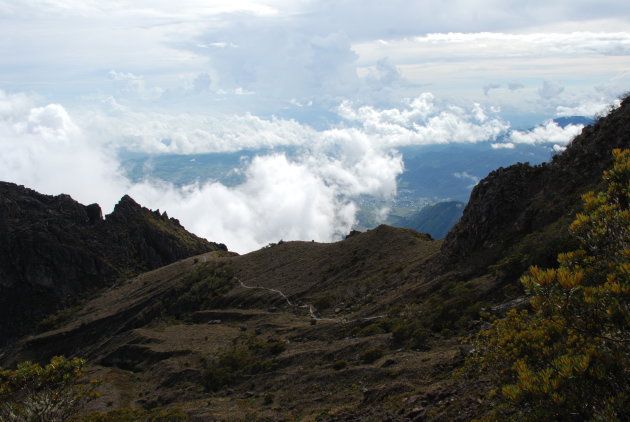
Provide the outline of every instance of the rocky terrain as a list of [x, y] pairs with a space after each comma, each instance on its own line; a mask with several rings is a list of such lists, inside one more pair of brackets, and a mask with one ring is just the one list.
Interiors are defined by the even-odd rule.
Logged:
[[158, 211], [151, 211], [139, 205], [129, 196], [122, 197], [112, 213], [103, 218], [99, 204], [82, 205], [67, 195], [52, 196], [40, 194], [23, 186], [2, 182], [0, 188], [0, 299], [0, 345], [15, 337], [32, 331], [50, 313], [75, 305], [79, 299], [136, 274], [163, 266], [189, 256], [215, 250], [224, 250], [226, 246], [209, 242], [186, 231], [177, 221]]
[[[563, 153], [554, 156], [551, 162], [535, 166], [523, 163], [495, 170], [475, 186], [462, 218], [447, 236], [442, 255], [448, 266], [460, 261], [467, 266], [483, 269], [501, 258], [505, 258], [505, 251], [516, 247], [526, 236], [533, 237], [536, 233], [545, 235], [544, 241], [550, 248], [546, 256], [538, 256], [539, 260], [548, 261], [547, 257], [555, 258], [557, 252], [552, 244], [556, 243], [563, 247], [568, 238], [565, 228], [581, 205], [581, 194], [596, 187], [604, 170], [610, 167], [612, 160], [611, 151], [616, 148], [627, 148], [630, 144], [630, 99], [627, 98], [619, 108], [584, 129], [581, 135], [577, 136]], [[521, 252], [535, 254], [534, 249]]]
[[[54, 329], [20, 339], [3, 348], [0, 365], [11, 366], [26, 359], [45, 361], [55, 354], [86, 357], [90, 364], [88, 377], [101, 379], [100, 396], [85, 412], [104, 411], [120, 408], [179, 408], [193, 421], [345, 421], [472, 420], [478, 410], [480, 382], [460, 378], [455, 374], [469, 350], [467, 342], [483, 324], [478, 320], [481, 310], [501, 316], [509, 308], [527, 305], [517, 277], [531, 264], [552, 265], [557, 252], [575, 247], [566, 227], [580, 207], [580, 194], [598, 187], [602, 171], [609, 166], [612, 148], [630, 148], [630, 99], [625, 99], [622, 106], [583, 131], [564, 152], [542, 166], [522, 164], [496, 170], [476, 186], [460, 221], [443, 241], [412, 230], [382, 226], [335, 243], [281, 242], [239, 257], [216, 244], [209, 251], [127, 279], [109, 287], [67, 313]], [[139, 230], [116, 237], [104, 230], [98, 234], [112, 242], [119, 238], [137, 248], [135, 254], [109, 255], [110, 262], [123, 262], [135, 272], [162, 253], [151, 235]], [[106, 220], [90, 219], [87, 208], [69, 207], [64, 216], [87, 231], [110, 224], [128, 227], [136, 214], [122, 211], [139, 208], [126, 197]], [[172, 221], [147, 210], [140, 213], [158, 226]]]

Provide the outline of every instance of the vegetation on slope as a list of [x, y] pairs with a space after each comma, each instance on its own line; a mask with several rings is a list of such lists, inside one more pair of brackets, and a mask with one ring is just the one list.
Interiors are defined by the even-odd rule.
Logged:
[[84, 373], [86, 361], [78, 358], [68, 359], [64, 357], [57, 356], [44, 366], [28, 361], [19, 364], [15, 370], [0, 369], [0, 420], [7, 422], [48, 422], [65, 421], [76, 414], [87, 401], [95, 399], [98, 395], [93, 389], [92, 383], [83, 383], [78, 380]]
[[532, 299], [532, 311], [510, 311], [505, 319], [496, 320], [488, 330], [482, 331], [475, 346], [475, 354], [467, 364], [490, 376], [495, 387], [489, 394], [493, 408], [486, 420], [609, 420], [630, 420], [630, 150], [614, 150], [614, 167], [603, 175], [605, 190], [598, 193], [589, 192], [583, 196], [585, 212], [577, 215], [570, 228], [580, 242], [581, 249], [558, 255], [559, 268], [545, 270], [535, 266], [521, 280]]

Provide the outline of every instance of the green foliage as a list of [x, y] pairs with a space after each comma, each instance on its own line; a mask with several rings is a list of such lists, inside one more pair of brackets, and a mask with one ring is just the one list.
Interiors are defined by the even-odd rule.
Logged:
[[382, 348], [376, 347], [375, 348], [371, 348], [365, 351], [362, 355], [361, 360], [365, 363], [367, 364], [372, 363], [381, 358], [384, 354], [384, 352]]
[[558, 255], [559, 268], [555, 269], [541, 269], [534, 266], [521, 280], [527, 290], [533, 297], [531, 303], [533, 311], [509, 312], [504, 319], [494, 321], [490, 329], [481, 332], [475, 346], [476, 352], [466, 365], [490, 376], [496, 387], [490, 394], [494, 408], [487, 419], [494, 420], [602, 420], [613, 421], [630, 420], [630, 150], [614, 150], [614, 168], [604, 173], [605, 191], [583, 195], [584, 213], [577, 215], [569, 230], [580, 240], [581, 249]]
[[406, 345], [412, 349], [419, 350], [424, 350], [429, 349], [428, 342], [430, 335], [429, 330], [424, 326], [422, 322], [418, 320], [404, 321], [398, 320], [393, 324], [392, 331], [392, 337], [395, 343], [401, 345]]
[[559, 219], [553, 223], [540, 230], [525, 236], [509, 250], [501, 260], [497, 264], [489, 266], [492, 271], [506, 280], [517, 280], [531, 265], [547, 266], [551, 266], [555, 264], [555, 259], [559, 253], [571, 250], [580, 246], [577, 240], [571, 235], [567, 229], [571, 222], [571, 217], [567, 215]]
[[164, 297], [162, 306], [170, 314], [178, 317], [187, 313], [201, 309], [212, 307], [220, 298], [220, 297], [232, 287], [234, 283], [233, 275], [230, 269], [219, 263], [213, 263], [209, 262], [200, 264], [187, 276], [177, 283], [172, 292], [168, 295]]
[[83, 374], [85, 361], [77, 358], [70, 359], [60, 356], [55, 356], [44, 366], [28, 361], [19, 364], [15, 370], [0, 369], [0, 419], [4, 422], [54, 422], [67, 420], [78, 412], [86, 402], [97, 397], [97, 393], [92, 390], [93, 383], [82, 383], [78, 380]]
[[205, 361], [202, 373], [202, 381], [205, 388], [209, 391], [217, 391], [224, 387], [234, 384], [247, 377], [274, 370], [277, 365], [272, 358], [285, 351], [286, 345], [282, 341], [273, 339], [264, 341], [252, 336], [244, 339], [227, 349], [222, 350], [215, 356]]
[[83, 304], [79, 304], [71, 308], [63, 310], [53, 314], [48, 315], [48, 316], [38, 323], [36, 330], [38, 332], [43, 332], [51, 330], [58, 328], [68, 321], [69, 321], [72, 316], [82, 308]]
[[101, 412], [95, 413], [81, 417], [80, 422], [183, 422], [189, 420], [188, 416], [179, 410], [174, 410], [150, 409], [152, 410], [138, 409], [121, 408], [105, 412]]

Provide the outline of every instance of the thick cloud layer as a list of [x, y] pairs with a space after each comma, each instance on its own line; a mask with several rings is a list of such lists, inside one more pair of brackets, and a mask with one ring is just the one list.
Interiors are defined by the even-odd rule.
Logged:
[[339, 108], [339, 113], [343, 118], [360, 126], [364, 132], [380, 139], [384, 143], [394, 146], [476, 142], [494, 139], [509, 128], [509, 124], [496, 117], [488, 117], [488, 111], [478, 104], [474, 104], [467, 109], [452, 105], [436, 104], [434, 95], [425, 93], [416, 98], [408, 100], [405, 108], [379, 109], [369, 106], [364, 106], [356, 108], [349, 102], [344, 102]]
[[[496, 116], [496, 112], [475, 103], [466, 107], [449, 105], [427, 93], [406, 101], [400, 108], [379, 108], [343, 101], [337, 108], [339, 122], [334, 128], [318, 130], [291, 120], [277, 118], [265, 119], [249, 114], [204, 116], [197, 114], [171, 115], [159, 112], [135, 111], [112, 102], [107, 110], [100, 108], [70, 112], [60, 104], [43, 104], [40, 100], [24, 94], [8, 94], [0, 91], [0, 180], [16, 182], [49, 194], [68, 193], [83, 203], [99, 202], [108, 212], [123, 194], [128, 193], [145, 206], [166, 210], [192, 231], [211, 240], [226, 243], [233, 251], [246, 252], [282, 239], [332, 241], [347, 233], [355, 223], [358, 199], [362, 194], [387, 199], [396, 195], [396, 178], [404, 171], [402, 158], [396, 148], [401, 146], [477, 142], [507, 138], [508, 142], [496, 143], [495, 147], [511, 148], [518, 143], [551, 143], [560, 148], [581, 130], [581, 126], [570, 125], [562, 129], [552, 120], [530, 131], [509, 131], [509, 124]], [[180, 154], [234, 151], [259, 148], [268, 151], [235, 170], [243, 172], [245, 182], [232, 188], [205, 179], [181, 189], [163, 181], [149, 180], [133, 183], [121, 172], [117, 151], [123, 150], [151, 153], [173, 153]], [[295, 152], [290, 156], [272, 151], [279, 146], [292, 146]], [[456, 177], [476, 183], [478, 179], [464, 173], [455, 173]]]
[[541, 143], [552, 144], [555, 150], [562, 150], [575, 136], [579, 135], [584, 127], [584, 125], [568, 125], [563, 128], [554, 121], [550, 120], [543, 125], [538, 126], [529, 131], [512, 131], [509, 138], [512, 143], [517, 144], [528, 144], [532, 145]]
[[[248, 251], [282, 239], [312, 239], [325, 242], [337, 239], [350, 230], [355, 221], [356, 206], [352, 200], [362, 194], [390, 197], [396, 192], [396, 178], [403, 170], [401, 157], [395, 151], [384, 149], [367, 135], [354, 129], [316, 132], [311, 129], [302, 128], [309, 136], [301, 138], [303, 153], [293, 160], [282, 154], [270, 154], [256, 157], [244, 168], [245, 182], [232, 188], [216, 183], [200, 182], [180, 189], [164, 182], [148, 180], [133, 184], [123, 176], [112, 148], [119, 148], [124, 144], [104, 141], [114, 139], [124, 143], [128, 136], [125, 131], [132, 126], [120, 127], [121, 135], [110, 131], [103, 139], [96, 136], [94, 121], [109, 122], [107, 115], [96, 119], [92, 113], [84, 125], [75, 121], [61, 104], [40, 106], [26, 95], [10, 95], [0, 92], [0, 179], [20, 183], [49, 194], [68, 193], [84, 203], [99, 202], [109, 211], [124, 193], [128, 193], [144, 205], [168, 210], [171, 215], [180, 219], [185, 226], [199, 235], [228, 244], [234, 251]], [[226, 138], [255, 121], [261, 123], [265, 121], [249, 116], [223, 122], [230, 130]], [[294, 133], [270, 130], [280, 145], [290, 144]], [[215, 134], [218, 144], [200, 142], [196, 151], [217, 150], [226, 141]], [[135, 145], [141, 150], [151, 150], [161, 142]], [[297, 127], [295, 122], [264, 122], [264, 124]], [[181, 153], [189, 152], [191, 143], [175, 144]], [[161, 129], [166, 133], [175, 128], [164, 125]], [[256, 139], [250, 146], [260, 145]]]

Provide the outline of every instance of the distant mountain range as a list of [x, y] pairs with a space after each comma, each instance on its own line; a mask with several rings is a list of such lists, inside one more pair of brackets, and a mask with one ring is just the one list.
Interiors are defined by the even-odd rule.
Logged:
[[465, 203], [457, 201], [446, 201], [428, 205], [417, 212], [403, 217], [394, 216], [389, 218], [388, 223], [397, 227], [409, 228], [419, 232], [426, 233], [436, 239], [441, 239], [445, 237], [450, 230], [459, 220], [462, 215], [465, 205]]
[[559, 117], [552, 120], [563, 128], [570, 125], [582, 125], [587, 126], [593, 124], [595, 121], [595, 119], [591, 117], [581, 116], [568, 116], [564, 117]]

